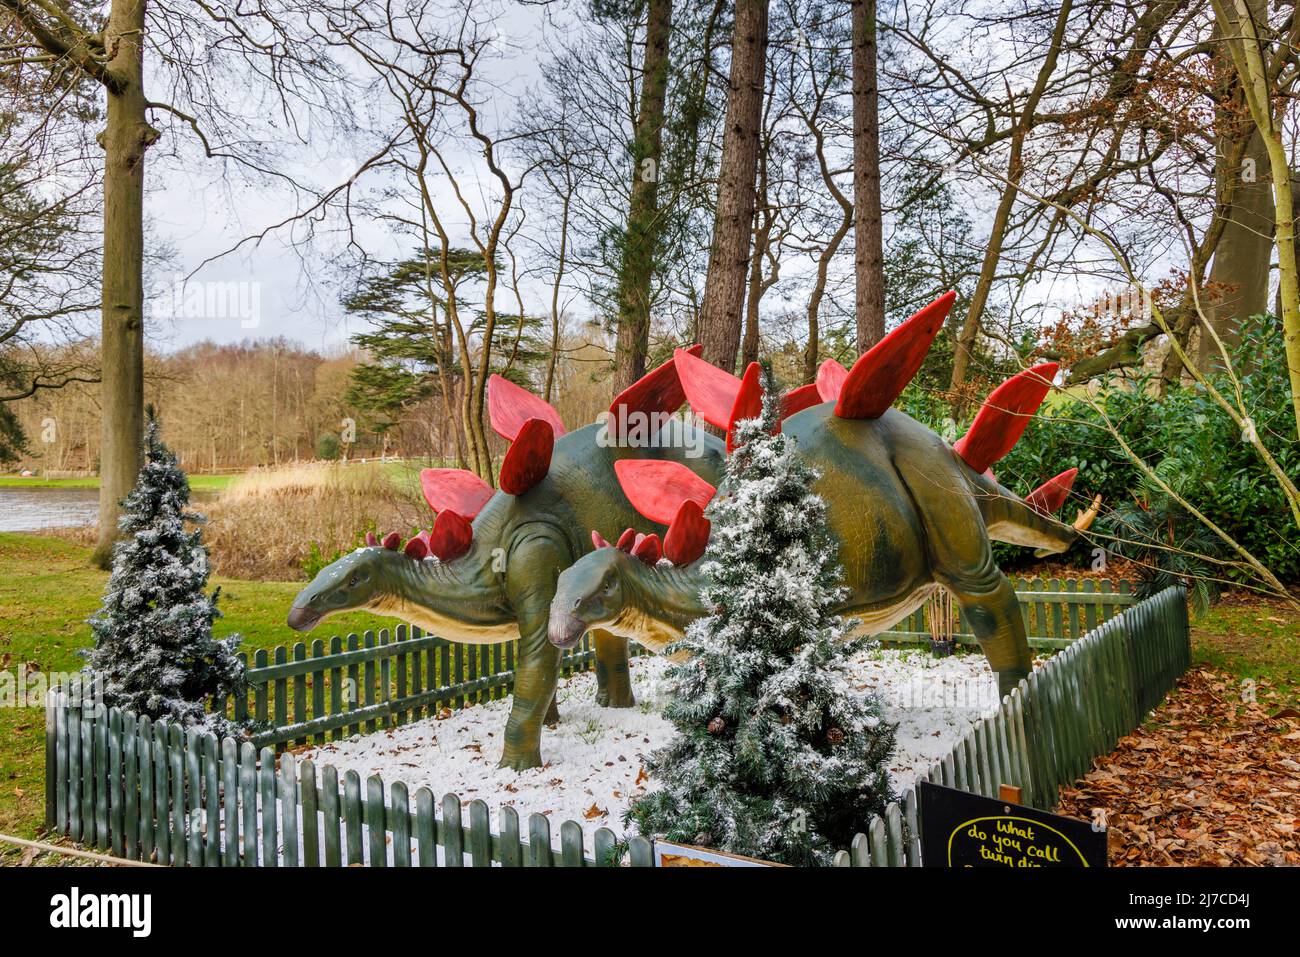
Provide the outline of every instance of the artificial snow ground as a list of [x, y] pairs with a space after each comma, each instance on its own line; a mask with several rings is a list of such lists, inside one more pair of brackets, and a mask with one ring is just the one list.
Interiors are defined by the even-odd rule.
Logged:
[[[452, 712], [446, 719], [430, 719], [308, 750], [300, 756], [365, 778], [378, 773], [387, 785], [400, 780], [413, 792], [426, 786], [438, 797], [451, 791], [465, 803], [481, 798], [488, 804], [496, 831], [500, 806], [514, 806], [525, 832], [528, 813], [548, 815], [556, 841], [561, 821], [573, 820], [582, 825], [588, 840], [600, 826], [624, 834], [623, 814], [631, 800], [655, 787], [643, 768], [643, 759], [676, 732], [662, 716], [667, 660], [657, 657], [637, 657], [630, 664], [636, 707], [615, 710], [595, 705], [595, 674], [583, 673], [561, 681], [556, 695], [561, 723], [542, 732], [543, 767], [519, 772], [498, 768], [510, 698]], [[922, 651], [871, 649], [853, 657], [849, 679], [853, 688], [879, 696], [884, 720], [897, 724], [897, 748], [889, 772], [896, 792], [904, 790], [937, 759], [941, 758], [973, 723], [998, 707], [997, 682], [981, 653], [938, 658]]]

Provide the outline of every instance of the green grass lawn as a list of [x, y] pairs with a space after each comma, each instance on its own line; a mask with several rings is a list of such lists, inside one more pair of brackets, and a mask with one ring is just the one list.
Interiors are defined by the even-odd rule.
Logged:
[[1260, 683], [1260, 701], [1268, 705], [1300, 707], [1300, 613], [1277, 602], [1266, 603], [1234, 595], [1212, 607], [1204, 618], [1192, 621], [1193, 660], [1243, 679], [1254, 679]]
[[[20, 534], [0, 534], [0, 670], [13, 674], [30, 661], [42, 672], [69, 671], [81, 667], [77, 651], [90, 643], [90, 629], [84, 622], [98, 607], [107, 574], [87, 566], [90, 550], [58, 539]], [[0, 708], [0, 831], [29, 838], [38, 831], [43, 821], [44, 714], [40, 708]], [[213, 579], [221, 588], [220, 608], [226, 616], [216, 624], [217, 635], [241, 633], [245, 651], [291, 644], [302, 637], [288, 629], [283, 619], [303, 582], [257, 582]], [[393, 621], [366, 614], [348, 614], [332, 618], [313, 638], [392, 625]], [[0, 848], [0, 861], [7, 854]]]
[[[99, 488], [99, 481], [98, 477], [49, 479], [38, 477], [25, 477], [9, 475], [0, 475], [0, 488]], [[224, 490], [239, 476], [235, 475], [199, 475], [188, 476], [190, 486], [193, 491], [201, 491], [214, 492]]]

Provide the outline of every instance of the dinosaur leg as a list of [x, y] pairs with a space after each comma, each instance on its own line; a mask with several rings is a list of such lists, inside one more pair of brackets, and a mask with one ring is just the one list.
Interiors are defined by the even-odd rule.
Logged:
[[548, 639], [547, 621], [558, 570], [568, 565], [570, 558], [566, 546], [544, 534], [530, 534], [513, 548], [508, 557], [506, 594], [516, 614], [520, 635], [512, 708], [506, 727], [505, 744], [500, 766], [519, 770], [542, 766], [540, 739], [543, 725], [556, 723], [559, 719], [555, 698], [560, 652]]
[[594, 640], [597, 682], [596, 703], [602, 707], [623, 708], [633, 707], [635, 703], [629, 671], [628, 639], [615, 636], [604, 630], [592, 630]]
[[1022, 678], [1027, 677], [1032, 668], [1032, 661], [1019, 601], [1012, 585], [1005, 576], [998, 572], [995, 579], [988, 579], [984, 585], [992, 583], [992, 588], [976, 587], [968, 580], [957, 586], [949, 585], [959, 606], [961, 617], [978, 639], [992, 669], [998, 675], [1000, 695], [1009, 694]]
[[1001, 694], [1007, 694], [1031, 670], [1032, 664], [1023, 618], [1013, 586], [997, 567], [980, 508], [959, 473], [944, 474], [921, 460], [913, 463], [905, 452], [894, 461], [917, 505], [918, 514], [926, 533], [927, 546], [934, 580], [948, 589], [959, 606], [962, 621], [970, 626], [998, 678]]

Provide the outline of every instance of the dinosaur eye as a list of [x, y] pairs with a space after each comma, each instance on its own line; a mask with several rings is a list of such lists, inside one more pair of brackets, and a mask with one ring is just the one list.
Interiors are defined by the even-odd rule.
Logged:
[[353, 576], [349, 582], [349, 588], [354, 588], [358, 585], [358, 580], [356, 576]]

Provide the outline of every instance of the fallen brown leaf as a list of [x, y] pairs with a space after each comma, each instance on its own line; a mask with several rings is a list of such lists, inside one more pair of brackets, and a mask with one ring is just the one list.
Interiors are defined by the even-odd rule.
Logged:
[[1084, 779], [1061, 793], [1060, 812], [1087, 820], [1094, 810], [1105, 809], [1111, 832], [1111, 863], [1115, 866], [1153, 865], [1252, 866], [1300, 865], [1300, 733], [1277, 734], [1276, 721], [1285, 715], [1270, 716], [1260, 707], [1243, 703], [1231, 677], [1203, 669], [1189, 672], [1140, 730], [1121, 740], [1114, 752], [1098, 760]]

